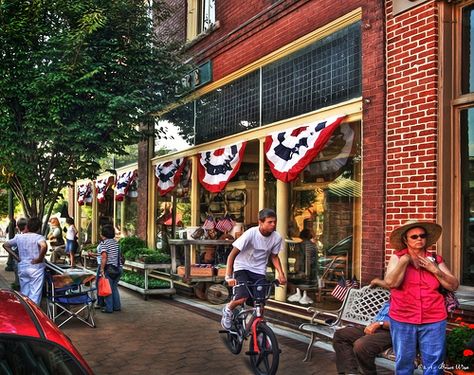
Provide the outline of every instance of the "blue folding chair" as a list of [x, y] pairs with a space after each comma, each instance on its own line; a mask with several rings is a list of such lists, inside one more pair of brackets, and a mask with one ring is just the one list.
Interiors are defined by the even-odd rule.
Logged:
[[51, 270], [47, 268], [46, 273], [46, 286], [47, 308], [47, 313], [50, 319], [60, 327], [72, 319], [75, 318], [89, 326], [95, 328], [94, 315], [95, 290], [94, 283], [95, 275], [89, 273], [81, 270], [75, 271], [69, 270], [61, 274], [53, 274]]

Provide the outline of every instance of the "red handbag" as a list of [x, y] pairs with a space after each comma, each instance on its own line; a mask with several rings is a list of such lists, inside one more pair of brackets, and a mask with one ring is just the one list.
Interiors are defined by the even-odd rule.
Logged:
[[101, 297], [106, 297], [112, 294], [112, 292], [109, 280], [105, 277], [100, 277], [98, 283], [98, 295]]

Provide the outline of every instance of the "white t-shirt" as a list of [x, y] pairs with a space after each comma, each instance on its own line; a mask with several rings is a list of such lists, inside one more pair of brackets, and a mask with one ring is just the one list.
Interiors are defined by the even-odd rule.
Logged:
[[67, 227], [66, 238], [68, 240], [74, 240], [76, 235], [77, 235], [77, 231], [74, 225], [69, 225], [68, 229]]
[[280, 252], [282, 245], [282, 237], [275, 231], [268, 236], [263, 236], [258, 227], [253, 227], [244, 232], [237, 240], [232, 243], [234, 247], [240, 250], [239, 254], [236, 256], [234, 264], [234, 271], [247, 270], [261, 275], [265, 275], [268, 261], [270, 254], [277, 254]]

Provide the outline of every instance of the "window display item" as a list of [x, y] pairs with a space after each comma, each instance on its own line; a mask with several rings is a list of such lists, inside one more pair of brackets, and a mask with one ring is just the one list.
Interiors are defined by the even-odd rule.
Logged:
[[290, 302], [299, 302], [302, 297], [301, 290], [298, 288], [296, 288], [296, 293], [293, 294], [288, 297], [287, 300]]
[[314, 301], [310, 298], [308, 297], [306, 289], [303, 293], [303, 295], [299, 301], [297, 301], [301, 304], [306, 305], [312, 304]]

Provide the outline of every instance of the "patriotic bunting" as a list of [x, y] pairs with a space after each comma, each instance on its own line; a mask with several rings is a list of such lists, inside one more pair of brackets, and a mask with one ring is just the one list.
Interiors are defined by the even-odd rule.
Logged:
[[84, 205], [85, 202], [90, 202], [92, 199], [92, 190], [90, 182], [85, 184], [82, 184], [78, 186], [78, 197], [77, 201], [80, 206]]
[[178, 184], [182, 174], [184, 168], [186, 163], [186, 158], [180, 158], [175, 160], [162, 163], [156, 165], [155, 170], [155, 174], [158, 180], [157, 187], [160, 195], [163, 196], [174, 189]]
[[228, 146], [210, 151], [202, 152], [199, 159], [199, 179], [203, 187], [212, 192], [219, 192], [223, 190], [228, 182], [237, 172], [239, 170], [246, 144], [246, 142], [242, 142], [237, 144]]
[[311, 163], [305, 168], [305, 172], [309, 172], [310, 175], [319, 177], [339, 175], [341, 170], [346, 164], [350, 156], [353, 152], [354, 140], [355, 135], [353, 130], [349, 124], [344, 123], [339, 126], [340, 134], [333, 134], [326, 147], [320, 152], [321, 160]]
[[109, 180], [110, 182], [110, 177], [105, 177], [105, 178], [98, 180], [96, 180], [95, 185], [96, 189], [97, 199], [99, 204], [103, 203], [105, 200], [105, 195], [110, 185]]
[[136, 170], [132, 170], [134, 171], [125, 172], [120, 175], [117, 180], [116, 189], [116, 198], [115, 196], [116, 201], [123, 201], [124, 198], [128, 192], [129, 189], [132, 182], [133, 181], [134, 181], [137, 176], [137, 174]]
[[285, 131], [272, 133], [266, 137], [265, 144], [265, 151], [267, 160], [274, 177], [284, 182], [290, 182], [296, 179], [301, 171], [315, 158], [328, 141], [334, 131], [346, 116], [335, 116], [319, 122], [296, 128], [289, 129]]

